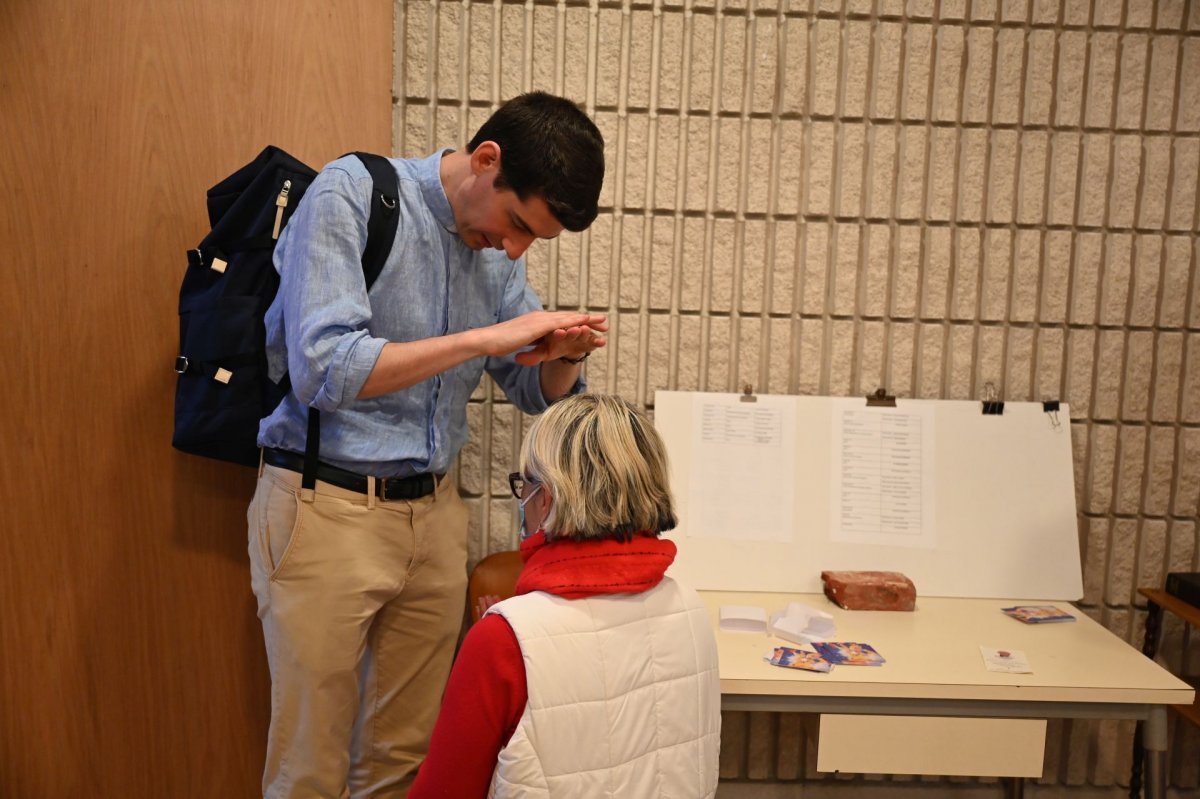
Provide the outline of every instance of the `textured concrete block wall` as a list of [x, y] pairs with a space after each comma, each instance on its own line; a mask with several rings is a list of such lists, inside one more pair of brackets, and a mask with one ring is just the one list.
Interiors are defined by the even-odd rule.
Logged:
[[[902, 397], [981, 398], [989, 383], [1006, 400], [1062, 399], [1070, 403], [1085, 591], [1081, 609], [1139, 646], [1145, 609], [1135, 588], [1161, 584], [1168, 570], [1198, 570], [1200, 473], [1200, 281], [1197, 276], [1200, 163], [1200, 0], [827, 0], [461, 1], [413, 0], [396, 5], [395, 150], [417, 156], [442, 145], [461, 146], [500, 100], [540, 88], [570, 96], [591, 112], [606, 136], [608, 167], [600, 217], [589, 232], [534, 246], [529, 255], [531, 278], [549, 307], [604, 310], [612, 322], [611, 345], [588, 361], [589, 384], [652, 408], [655, 389], [856, 395], [884, 385]], [[485, 384], [470, 408], [472, 438], [458, 465], [460, 484], [473, 510], [472, 559], [514, 545], [515, 518], [503, 476], [514, 467], [525, 419]], [[795, 781], [821, 779], [799, 717], [727, 713], [721, 772], [728, 779]], [[1043, 783], [1105, 786], [1128, 781], [1131, 725], [1113, 722], [1053, 722]], [[1184, 727], [1174, 732], [1174, 784], [1194, 788], [1200, 775], [1200, 735]], [[1168, 665], [1200, 669], [1200, 636], [1169, 624], [1163, 650]]]

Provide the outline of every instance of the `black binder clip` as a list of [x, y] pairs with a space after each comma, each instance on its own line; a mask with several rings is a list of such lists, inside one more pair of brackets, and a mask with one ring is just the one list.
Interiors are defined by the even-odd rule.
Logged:
[[744, 384], [743, 393], [739, 398], [741, 402], [756, 402], [758, 398], [754, 395], [752, 386], [749, 384]]
[[989, 381], [985, 386], [983, 405], [982, 411], [983, 415], [1003, 415], [1004, 402], [996, 398], [996, 393], [994, 385]]
[[1056, 431], [1061, 429], [1061, 423], [1059, 417], [1060, 402], [1057, 400], [1047, 400], [1043, 402], [1043, 410], [1049, 415], [1052, 427]]
[[885, 389], [881, 387], [876, 389], [876, 391], [871, 395], [866, 396], [866, 405], [870, 407], [896, 407], [895, 396], [887, 394]]

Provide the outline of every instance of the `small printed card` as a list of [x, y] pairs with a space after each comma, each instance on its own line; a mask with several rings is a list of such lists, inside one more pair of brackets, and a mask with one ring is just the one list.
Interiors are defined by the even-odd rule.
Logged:
[[1074, 616], [1053, 605], [1020, 605], [1001, 609], [1004, 613], [1025, 623], [1033, 624], [1063, 622], [1070, 622], [1075, 620]]
[[836, 665], [855, 665], [878, 666], [885, 663], [885, 659], [869, 644], [853, 642], [838, 642], [816, 641], [811, 644], [825, 659]]
[[980, 649], [988, 671], [996, 672], [1025, 674], [1033, 672], [1024, 652], [1018, 650], [1000, 649], [981, 646]]
[[820, 672], [830, 672], [833, 665], [815, 652], [797, 649], [790, 647], [775, 647], [770, 655], [763, 658], [773, 665], [788, 668]]
[[754, 632], [765, 633], [767, 628], [767, 613], [762, 607], [722, 605], [719, 611], [719, 626], [721, 630], [740, 632]]

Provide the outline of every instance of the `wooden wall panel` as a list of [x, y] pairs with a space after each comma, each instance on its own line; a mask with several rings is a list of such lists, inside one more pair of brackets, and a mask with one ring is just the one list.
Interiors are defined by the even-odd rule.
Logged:
[[390, 144], [393, 6], [388, 0], [335, 4], [273, 0], [53, 2], [0, 2], [0, 252], [4, 260], [0, 331], [5, 377], [0, 392], [0, 737], [0, 795], [10, 799], [73, 797], [251, 797], [258, 793], [269, 708], [269, 680], [247, 571], [245, 511], [253, 486], [253, 471], [176, 453], [170, 446], [177, 325], [176, 304], [185, 253], [205, 232], [204, 191], [271, 142], [316, 166], [352, 149], [386, 152]]

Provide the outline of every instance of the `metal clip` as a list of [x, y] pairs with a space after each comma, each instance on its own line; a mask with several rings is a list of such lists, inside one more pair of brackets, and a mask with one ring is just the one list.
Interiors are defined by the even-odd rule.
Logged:
[[1061, 430], [1062, 426], [1059, 417], [1060, 402], [1057, 400], [1045, 400], [1043, 403], [1043, 409], [1049, 416], [1052, 427], [1055, 431]]
[[884, 388], [880, 387], [871, 395], [866, 396], [866, 405], [872, 407], [896, 407], [895, 395], [889, 395]]
[[982, 411], [983, 415], [1003, 415], [1004, 402], [997, 399], [997, 393], [994, 384], [990, 381], [985, 384], [983, 406]]

